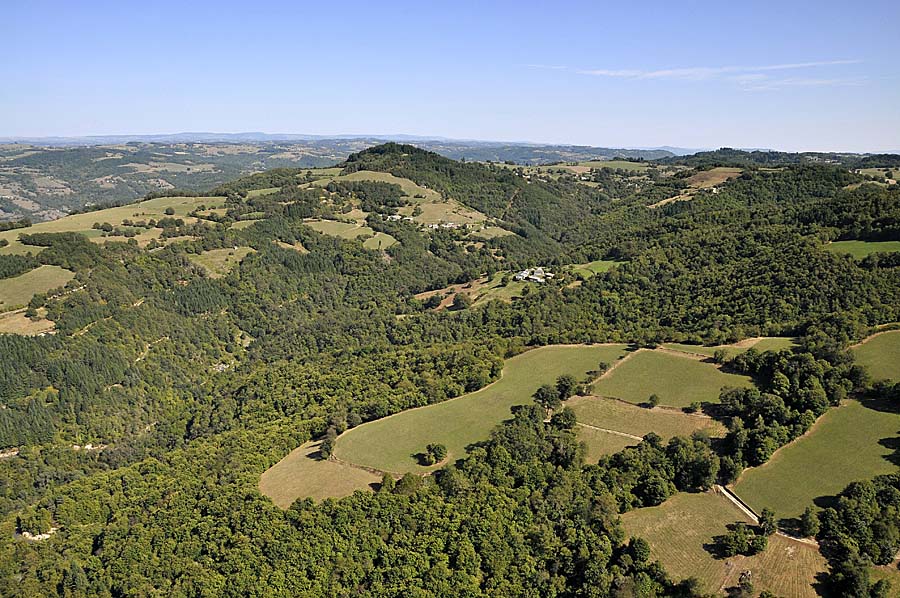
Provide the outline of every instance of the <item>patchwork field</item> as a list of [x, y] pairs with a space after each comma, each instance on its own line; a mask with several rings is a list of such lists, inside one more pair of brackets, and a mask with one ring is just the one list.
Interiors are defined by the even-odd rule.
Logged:
[[872, 377], [876, 380], [888, 379], [889, 380], [900, 381], [900, 330], [894, 330], [874, 335], [852, 349], [857, 361], [866, 367]]
[[779, 449], [767, 463], [762, 466], [745, 470], [734, 486], [734, 491], [757, 512], [766, 507], [772, 508], [778, 517], [787, 518], [798, 517], [804, 509], [815, 501], [822, 505], [852, 481], [868, 479], [880, 474], [895, 472], [897, 467], [896, 452], [900, 430], [900, 417], [895, 406], [882, 402], [869, 401], [864, 403], [852, 399], [842, 406], [828, 411], [806, 435]]
[[837, 241], [826, 244], [825, 249], [833, 253], [837, 253], [848, 254], [857, 259], [861, 259], [873, 253], [888, 252], [896, 252], [900, 251], [900, 241], [882, 241], [878, 242], [854, 240], [849, 240], [845, 241]]
[[260, 492], [271, 498], [277, 506], [286, 509], [299, 497], [309, 497], [317, 501], [325, 499], [347, 496], [360, 489], [369, 489], [381, 482], [381, 477], [364, 470], [344, 465], [332, 460], [320, 460], [319, 455], [320, 440], [305, 443], [293, 451], [263, 474], [259, 483]]
[[672, 407], [686, 407], [695, 401], [706, 402], [717, 402], [721, 389], [726, 386], [737, 387], [747, 387], [752, 385], [751, 378], [723, 372], [713, 364], [673, 352], [640, 350], [624, 361], [595, 384], [593, 390], [595, 394], [620, 399], [636, 404], [645, 403], [652, 394], [658, 395], [661, 404]]
[[720, 436], [724, 434], [724, 426], [707, 416], [688, 414], [676, 410], [660, 408], [648, 409], [614, 399], [592, 396], [571, 398], [567, 404], [576, 412], [578, 423], [624, 433], [639, 437], [654, 432], [666, 440], [675, 436], [689, 436], [698, 431], [704, 431], [711, 436]]
[[42, 265], [37, 268], [19, 276], [0, 280], [0, 311], [9, 311], [26, 305], [35, 294], [42, 293], [63, 286], [74, 277], [74, 272], [53, 265]]
[[[221, 197], [163, 197], [118, 207], [67, 216], [53, 221], [41, 222], [25, 228], [0, 232], [0, 239], [6, 239], [10, 242], [9, 246], [0, 249], [0, 253], [9, 254], [14, 253], [23, 254], [29, 252], [38, 253], [42, 248], [23, 245], [18, 240], [19, 234], [30, 234], [40, 232], [54, 233], [59, 232], [78, 232], [90, 237], [99, 234], [91, 228], [94, 222], [104, 223], [106, 222], [119, 227], [124, 219], [139, 220], [159, 219], [168, 216], [164, 213], [168, 207], [175, 211], [171, 217], [182, 218], [187, 222], [194, 222], [198, 220], [186, 215], [202, 204], [211, 208], [221, 206], [225, 199]], [[114, 237], [109, 240], [123, 240], [123, 237]]]
[[469, 283], [451, 285], [441, 289], [416, 294], [415, 297], [420, 300], [425, 300], [434, 295], [444, 295], [445, 297], [436, 310], [445, 309], [451, 305], [455, 294], [461, 293], [469, 297], [475, 306], [481, 305], [493, 299], [497, 299], [508, 302], [515, 298], [521, 297], [525, 287], [532, 283], [510, 280], [506, 285], [502, 284], [503, 278], [509, 275], [509, 272], [499, 272], [489, 279], [486, 275]]
[[[419, 185], [408, 179], [397, 177], [389, 173], [362, 170], [350, 174], [325, 178], [315, 181], [314, 185], [325, 186], [332, 180], [337, 181], [370, 181], [390, 183], [400, 186], [410, 205], [397, 209], [400, 215], [412, 217], [418, 223], [427, 225], [445, 222], [452, 222], [458, 224], [476, 225], [484, 222], [487, 218], [484, 214], [466, 207], [454, 199], [442, 197], [440, 193]], [[414, 216], [416, 208], [421, 212]]]
[[334, 454], [343, 461], [394, 473], [428, 471], [437, 468], [419, 465], [415, 457], [429, 443], [442, 443], [447, 447], [450, 461], [463, 457], [467, 446], [488, 437], [491, 429], [500, 422], [509, 418], [511, 406], [531, 403], [531, 394], [542, 384], [553, 382], [559, 375], [569, 373], [580, 379], [603, 362], [612, 363], [625, 354], [625, 345], [595, 345], [591, 346], [552, 346], [533, 349], [508, 360], [498, 381], [480, 390], [458, 398], [401, 413], [361, 425], [346, 432], [338, 438]]
[[746, 570], [751, 570], [756, 591], [768, 590], [779, 596], [798, 598], [817, 596], [814, 586], [816, 574], [826, 569], [826, 563], [815, 547], [777, 535], [770, 537], [768, 547], [763, 553], [750, 557], [738, 556], [725, 559], [716, 559], [709, 550], [715, 537], [726, 533], [728, 524], [739, 522], [751, 523], [742, 512], [723, 496], [711, 492], [698, 494], [678, 493], [660, 506], [640, 509], [622, 515], [622, 522], [628, 534], [645, 538], [651, 545], [652, 557], [658, 560], [675, 579], [697, 578], [704, 591], [720, 593], [726, 589], [738, 585], [740, 574]]
[[219, 278], [226, 275], [231, 269], [242, 261], [246, 256], [255, 251], [248, 247], [239, 247], [235, 248], [223, 248], [206, 251], [200, 254], [189, 254], [191, 261], [205, 269], [211, 278]]

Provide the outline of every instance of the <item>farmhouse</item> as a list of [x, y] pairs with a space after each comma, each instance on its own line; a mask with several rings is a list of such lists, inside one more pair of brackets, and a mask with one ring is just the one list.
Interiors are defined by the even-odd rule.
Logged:
[[539, 283], [543, 283], [554, 277], [554, 273], [547, 271], [541, 267], [536, 267], [534, 268], [526, 269], [519, 272], [514, 275], [514, 280], [519, 281], [526, 281]]

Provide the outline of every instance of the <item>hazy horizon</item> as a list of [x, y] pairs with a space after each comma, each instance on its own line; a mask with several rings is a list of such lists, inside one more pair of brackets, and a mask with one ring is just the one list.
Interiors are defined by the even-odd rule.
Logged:
[[677, 6], [651, 1], [637, 15], [630, 7], [574, 3], [549, 7], [534, 3], [455, 4], [453, 8], [402, 2], [386, 6], [349, 2], [338, 13], [326, 6], [275, 2], [259, 8], [230, 2], [184, 4], [164, 1], [142, 9], [106, 2], [67, 3], [47, 1], [8, 6], [6, 18], [9, 59], [0, 65], [0, 75], [10, 93], [0, 94], [0, 136], [13, 138], [164, 135], [168, 131], [264, 131], [276, 134], [401, 136], [610, 147], [769, 148], [787, 151], [883, 152], [900, 150], [900, 73], [898, 69], [900, 4], [883, 1], [863, 3], [853, 10], [835, 2], [727, 6], [699, 1]]

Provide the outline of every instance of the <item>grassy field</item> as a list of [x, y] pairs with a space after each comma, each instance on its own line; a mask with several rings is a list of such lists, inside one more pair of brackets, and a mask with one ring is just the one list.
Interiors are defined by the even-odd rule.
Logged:
[[457, 284], [433, 291], [428, 291], [415, 295], [416, 299], [424, 300], [433, 295], [446, 295], [442, 302], [436, 309], [445, 309], [451, 305], [455, 294], [461, 293], [472, 299], [474, 306], [482, 305], [493, 299], [510, 302], [515, 298], [521, 297], [525, 287], [532, 283], [510, 280], [506, 286], [502, 285], [503, 278], [511, 273], [508, 272], [498, 272], [490, 279], [485, 276], [466, 284]]
[[583, 264], [577, 264], [570, 266], [573, 274], [580, 275], [585, 278], [589, 278], [596, 274], [606, 272], [621, 262], [606, 260], [597, 260]]
[[26, 305], [36, 293], [42, 293], [63, 286], [74, 277], [74, 273], [57, 266], [44, 265], [19, 276], [0, 280], [0, 311], [9, 311]]
[[210, 278], [219, 278], [226, 275], [230, 270], [244, 259], [249, 253], [256, 251], [248, 247], [238, 247], [236, 248], [225, 248], [206, 251], [200, 254], [190, 254], [189, 257], [194, 263], [203, 267], [209, 274]]
[[578, 422], [601, 428], [609, 429], [641, 437], [651, 432], [655, 432], [665, 440], [675, 436], [689, 436], [696, 431], [705, 430], [712, 436], [720, 436], [724, 434], [724, 427], [716, 421], [704, 416], [687, 414], [676, 410], [659, 408], [647, 409], [612, 399], [593, 396], [572, 398], [568, 403], [576, 412]]
[[386, 233], [380, 232], [376, 232], [373, 237], [367, 239], [363, 242], [363, 246], [368, 249], [378, 250], [379, 249], [387, 249], [398, 242], [394, 237]]
[[410, 410], [356, 427], [340, 436], [336, 442], [335, 455], [344, 461], [380, 470], [398, 473], [410, 471], [423, 472], [435, 468], [420, 466], [414, 456], [422, 451], [428, 443], [442, 443], [448, 448], [450, 461], [463, 457], [467, 445], [487, 438], [491, 429], [502, 421], [511, 417], [510, 408], [515, 405], [531, 403], [531, 394], [543, 383], [552, 383], [560, 374], [569, 373], [580, 379], [603, 362], [614, 362], [625, 353], [625, 345], [594, 345], [590, 346], [553, 346], [534, 349], [512, 358], [506, 362], [501, 379], [479, 391], [445, 402]]
[[622, 450], [627, 447], [636, 445], [639, 441], [627, 437], [606, 432], [582, 426], [578, 426], [578, 438], [586, 445], [585, 460], [588, 463], [595, 463], [603, 456], [613, 454]]
[[[38, 223], [26, 228], [0, 232], [0, 239], [7, 239], [11, 245], [0, 249], [0, 253], [18, 253], [23, 254], [29, 252], [37, 253], [41, 248], [22, 245], [17, 239], [20, 234], [29, 234], [39, 232], [79, 232], [86, 235], [97, 234], [92, 228], [93, 222], [103, 223], [107, 222], [118, 227], [124, 219], [143, 220], [166, 218], [165, 209], [172, 208], [175, 214], [170, 217], [183, 218], [187, 222], [196, 222], [196, 219], [186, 215], [204, 203], [208, 207], [220, 207], [225, 199], [221, 197], [164, 197], [113, 208], [68, 216], [52, 221]], [[124, 240], [121, 236], [109, 240]]]
[[47, 311], [44, 307], [37, 310], [40, 318], [34, 321], [24, 315], [25, 310], [20, 310], [4, 313], [0, 313], [0, 333], [7, 334], [15, 334], [27, 336], [32, 336], [52, 331], [55, 327], [55, 323], [45, 318]]
[[896, 252], [900, 251], [900, 241], [887, 241], [877, 242], [852, 240], [846, 241], [836, 241], [825, 245], [825, 250], [835, 253], [849, 254], [856, 259], [861, 259], [873, 253], [884, 252]]
[[271, 188], [266, 188], [250, 190], [247, 193], [247, 197], [250, 198], [276, 193], [282, 188], [278, 187], [269, 187]]
[[788, 337], [763, 337], [758, 339], [746, 339], [735, 344], [712, 346], [697, 345], [681, 343], [666, 343], [661, 346], [668, 349], [712, 357], [718, 349], [722, 349], [726, 351], [728, 357], [732, 357], [749, 349], [753, 348], [761, 352], [772, 350], [777, 351], [795, 346], [795, 339]]
[[368, 235], [374, 235], [363, 242], [363, 246], [369, 249], [385, 249], [397, 243], [396, 239], [390, 235], [382, 232], [375, 232], [372, 228], [356, 223], [348, 223], [330, 220], [309, 220], [304, 223], [321, 233], [346, 239], [354, 239], [361, 236]]
[[621, 399], [636, 404], [645, 403], [652, 394], [658, 395], [662, 405], [673, 407], [685, 407], [695, 401], [717, 402], [721, 388], [726, 386], [739, 387], [752, 386], [752, 381], [747, 377], [723, 372], [710, 363], [668, 352], [644, 350], [636, 353], [595, 384], [594, 394]]
[[330, 460], [322, 460], [318, 457], [320, 441], [305, 443], [290, 453], [283, 459], [262, 474], [259, 484], [260, 492], [271, 498], [276, 505], [284, 509], [290, 507], [296, 499], [310, 497], [317, 501], [327, 498], [337, 498], [349, 495], [358, 490], [367, 490], [380, 483], [382, 478], [369, 472]]
[[717, 559], [707, 549], [715, 537], [726, 533], [728, 524], [741, 521], [750, 523], [746, 516], [724, 497], [713, 493], [686, 494], [680, 492], [660, 506], [640, 509], [624, 514], [621, 519], [628, 534], [645, 538], [651, 545], [652, 557], [659, 560], [670, 575], [677, 579], [694, 577], [699, 580], [704, 591], [721, 594], [725, 588], [736, 586], [742, 571], [751, 570], [756, 591], [768, 590], [779, 596], [798, 598], [813, 597], [817, 595], [813, 586], [816, 574], [826, 569], [826, 563], [815, 547], [778, 536], [770, 536], [768, 548], [761, 554], [750, 557], [739, 556], [726, 559]]
[[497, 226], [489, 226], [474, 232], [469, 235], [473, 237], [487, 240], [504, 236], [515, 235], [513, 232]]
[[863, 343], [852, 349], [856, 360], [867, 368], [871, 376], [876, 380], [887, 379], [900, 381], [900, 330], [881, 333], [871, 337]]
[[784, 518], [796, 517], [817, 498], [821, 504], [853, 481], [872, 478], [876, 475], [895, 472], [897, 467], [893, 458], [895, 442], [900, 431], [900, 415], [884, 403], [848, 401], [845, 405], [829, 410], [806, 435], [777, 451], [767, 464], [745, 471], [734, 486], [735, 492], [757, 512], [766, 507], [774, 509], [777, 516]]
[[[488, 219], [484, 214], [466, 207], [454, 199], [442, 197], [440, 193], [417, 184], [409, 179], [397, 177], [389, 173], [362, 170], [350, 174], [325, 178], [315, 181], [314, 185], [325, 186], [332, 180], [337, 181], [370, 181], [390, 183], [400, 186], [410, 205], [399, 209], [398, 213], [404, 216], [410, 216], [417, 222], [421, 224], [432, 224], [446, 222], [453, 222], [459, 224], [479, 224]], [[413, 217], [413, 212], [417, 207], [422, 212]]]

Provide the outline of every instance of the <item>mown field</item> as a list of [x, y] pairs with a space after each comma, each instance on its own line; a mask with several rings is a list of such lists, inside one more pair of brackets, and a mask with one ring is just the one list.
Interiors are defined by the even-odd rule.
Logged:
[[358, 490], [372, 488], [382, 480], [379, 476], [361, 469], [352, 467], [330, 460], [322, 460], [319, 456], [319, 447], [322, 441], [311, 441], [302, 445], [293, 451], [263, 474], [259, 483], [260, 492], [271, 498], [276, 505], [286, 509], [298, 498], [311, 498], [318, 501], [328, 498], [336, 498], [349, 495]]
[[541, 384], [554, 382], [560, 374], [571, 374], [580, 379], [603, 362], [614, 362], [626, 353], [625, 345], [594, 345], [590, 346], [550, 346], [531, 350], [508, 360], [498, 381], [480, 390], [461, 397], [425, 407], [410, 410], [351, 429], [338, 438], [334, 454], [342, 460], [384, 471], [399, 473], [410, 471], [423, 472], [436, 468], [421, 466], [415, 457], [429, 443], [442, 443], [447, 447], [451, 461], [464, 456], [466, 445], [487, 438], [493, 426], [510, 417], [511, 406], [530, 403], [532, 394]]
[[773, 509], [780, 518], [798, 517], [804, 509], [815, 501], [824, 504], [852, 481], [868, 479], [880, 474], [895, 472], [898, 464], [895, 452], [900, 431], [900, 415], [895, 407], [883, 401], [862, 402], [851, 400], [842, 406], [827, 411], [806, 435], [779, 449], [765, 465], [744, 471], [734, 486], [734, 491], [757, 512], [766, 507]]
[[[102, 242], [107, 239], [97, 238], [98, 232], [92, 228], [93, 223], [109, 223], [114, 226], [120, 226], [125, 219], [138, 220], [160, 219], [167, 216], [165, 212], [167, 208], [173, 208], [174, 214], [170, 217], [183, 218], [187, 222], [193, 222], [197, 220], [186, 215], [202, 204], [210, 208], [219, 207], [225, 202], [223, 197], [163, 197], [118, 207], [67, 216], [56, 220], [38, 223], [26, 228], [9, 230], [0, 232], [0, 239], [7, 239], [11, 244], [0, 249], [0, 254], [23, 254], [29, 252], [38, 253], [42, 248], [23, 245], [18, 240], [19, 234], [70, 232], [78, 232]], [[154, 229], [149, 229], [146, 234], [159, 233]], [[124, 240], [124, 237], [113, 237], [109, 239]]]
[[576, 412], [578, 423], [612, 430], [641, 437], [651, 432], [658, 434], [665, 440], [675, 436], [689, 436], [698, 431], [704, 431], [711, 436], [720, 436], [724, 434], [724, 426], [707, 416], [687, 414], [676, 410], [660, 408], [648, 409], [613, 399], [593, 396], [571, 398], [567, 404]]
[[888, 252], [896, 252], [900, 251], [900, 241], [882, 241], [876, 242], [870, 241], [848, 240], [846, 241], [837, 241], [829, 243], [825, 246], [825, 250], [835, 253], [848, 254], [857, 259], [861, 259], [873, 253]]
[[752, 348], [760, 352], [771, 351], [778, 351], [795, 346], [795, 339], [788, 337], [763, 337], [759, 338], [746, 339], [737, 343], [724, 345], [712, 346], [697, 345], [682, 343], [664, 343], [663, 348], [712, 357], [720, 349], [724, 350], [729, 358]]
[[715, 558], [710, 550], [715, 537], [726, 533], [728, 524], [739, 522], [751, 523], [744, 514], [723, 496], [712, 493], [678, 493], [660, 506], [639, 509], [623, 514], [622, 522], [628, 534], [642, 537], [650, 543], [653, 558], [658, 559], [670, 575], [677, 579], [696, 577], [705, 591], [720, 594], [727, 589], [738, 585], [740, 574], [746, 570], [752, 571], [753, 583], [756, 591], [768, 590], [779, 596], [798, 598], [817, 596], [814, 586], [817, 574], [825, 570], [826, 563], [815, 547], [778, 536], [770, 536], [768, 548], [762, 553], [752, 557], [738, 556], [725, 559]]
[[621, 262], [606, 260], [596, 260], [591, 262], [571, 266], [571, 270], [573, 274], [580, 275], [584, 278], [589, 278], [596, 274], [606, 272]]
[[36, 293], [42, 293], [63, 286], [74, 277], [74, 272], [53, 265], [43, 265], [19, 276], [0, 280], [0, 312], [12, 310], [26, 305]]
[[695, 359], [687, 355], [682, 356], [672, 352], [641, 350], [622, 363], [594, 385], [593, 394], [620, 399], [636, 404], [645, 403], [653, 393], [658, 396], [662, 405], [673, 407], [685, 407], [696, 401], [703, 402], [717, 402], [722, 387], [745, 387], [753, 385], [749, 377], [723, 372], [713, 364]]
[[363, 241], [363, 246], [369, 249], [385, 249], [397, 243], [397, 240], [391, 235], [381, 232], [376, 232], [369, 227], [356, 223], [349, 223], [331, 220], [309, 220], [304, 223], [321, 233], [346, 239], [353, 239], [367, 235], [372, 235]]
[[255, 251], [249, 247], [241, 247], [233, 248], [229, 247], [206, 251], [199, 254], [190, 254], [189, 257], [191, 261], [205, 269], [211, 278], [219, 278], [226, 275], [233, 268], [243, 260], [246, 256]]
[[866, 367], [872, 377], [876, 380], [888, 379], [896, 381], [900, 380], [900, 330], [896, 330], [874, 335], [861, 344], [853, 348], [853, 352], [857, 361]]

